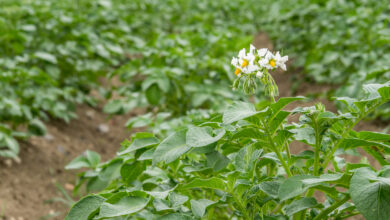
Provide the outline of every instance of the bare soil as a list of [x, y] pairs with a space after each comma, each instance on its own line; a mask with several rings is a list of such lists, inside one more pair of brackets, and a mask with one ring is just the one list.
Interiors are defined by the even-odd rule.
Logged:
[[124, 116], [115, 116], [109, 119], [107, 115], [102, 112], [101, 108], [94, 108], [84, 105], [80, 105], [77, 109], [78, 118], [72, 121], [68, 124], [62, 121], [57, 120], [51, 121], [47, 124], [47, 135], [44, 137], [33, 137], [26, 141], [21, 142], [20, 160], [0, 159], [0, 220], [33, 220], [44, 219], [49, 216], [59, 216], [49, 219], [62, 219], [69, 208], [70, 207], [60, 202], [50, 202], [50, 200], [64, 197], [56, 185], [57, 184], [61, 185], [70, 195], [76, 178], [77, 171], [72, 171], [64, 170], [65, 165], [88, 149], [99, 153], [102, 157], [103, 161], [113, 157], [119, 148], [122, 141], [130, 135], [129, 131], [124, 127], [124, 123], [132, 116], [139, 113], [136, 111]]

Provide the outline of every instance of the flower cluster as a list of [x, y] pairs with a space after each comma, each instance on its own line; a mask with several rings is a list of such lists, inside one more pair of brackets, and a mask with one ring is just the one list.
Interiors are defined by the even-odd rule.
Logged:
[[239, 53], [237, 57], [233, 57], [231, 64], [236, 67], [235, 73], [238, 77], [233, 84], [233, 89], [237, 89], [239, 86], [241, 78], [244, 77], [245, 79], [243, 86], [245, 93], [250, 94], [255, 92], [257, 88], [256, 78], [259, 78], [264, 85], [266, 94], [273, 100], [278, 94], [278, 89], [274, 80], [269, 72], [277, 68], [281, 68], [282, 70], [286, 70], [286, 63], [288, 60], [288, 56], [281, 56], [279, 52], [274, 53], [268, 50], [267, 48], [257, 49], [252, 45], [250, 45], [250, 49], [248, 53], [244, 47]]
[[286, 63], [288, 59], [288, 56], [281, 56], [279, 52], [277, 52], [274, 54], [266, 48], [257, 49], [252, 45], [250, 45], [250, 49], [248, 53], [244, 47], [239, 53], [237, 57], [233, 57], [231, 64], [236, 67], [235, 73], [238, 77], [242, 74], [248, 74], [255, 73], [257, 77], [261, 78], [265, 70], [273, 70], [277, 68], [281, 68], [282, 70], [286, 70]]

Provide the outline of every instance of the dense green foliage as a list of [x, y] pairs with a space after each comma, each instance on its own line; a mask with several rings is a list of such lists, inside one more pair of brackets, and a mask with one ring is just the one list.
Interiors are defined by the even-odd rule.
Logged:
[[[291, 217], [298, 219], [341, 219], [361, 213], [368, 219], [389, 219], [390, 199], [388, 195], [390, 189], [389, 174], [390, 134], [353, 130], [356, 124], [377, 108], [390, 100], [390, 82], [386, 84], [369, 84], [362, 87], [366, 92], [366, 98], [359, 100], [343, 97], [337, 99], [346, 105], [346, 110], [337, 114], [326, 111], [323, 105], [319, 103], [311, 107], [299, 107], [291, 111], [284, 110], [285, 106], [292, 102], [305, 99], [302, 97], [283, 97], [274, 102], [266, 102], [256, 106], [250, 103], [236, 102], [229, 106], [223, 114], [217, 114], [175, 132], [161, 141], [150, 133], [137, 133], [123, 143], [117, 157], [107, 162], [98, 164], [100, 159], [96, 153], [88, 152], [72, 161], [67, 168], [72, 169], [90, 167], [90, 171], [82, 172], [79, 187], [85, 183], [88, 191], [101, 191], [97, 194], [90, 195], [79, 201], [70, 211], [67, 220], [76, 219], [81, 214], [91, 219], [197, 219], [205, 217], [209, 219], [287, 219]], [[357, 154], [356, 147], [361, 147], [384, 167], [378, 172], [363, 159], [361, 163], [347, 164], [340, 154]], [[293, 141], [299, 141], [309, 145], [310, 149], [295, 155], [290, 153], [289, 149]], [[326, 195], [326, 201], [319, 204], [313, 195], [316, 190]], [[300, 114], [299, 123], [289, 123], [286, 118], [291, 114]]]
[[[295, 59], [293, 65], [304, 68], [305, 72], [317, 82], [335, 84], [340, 86], [336, 94], [341, 96], [362, 97], [364, 94], [361, 88], [363, 84], [376, 82], [383, 83], [390, 79], [390, 19], [388, 15], [390, 11], [390, 4], [386, 1], [364, 0], [332, 0], [328, 1], [318, 0], [278, 0], [276, 1], [260, 1], [267, 9], [262, 17], [261, 29], [270, 35], [278, 49], [284, 49], [286, 53], [291, 54]], [[388, 120], [390, 116], [389, 104], [382, 107], [377, 113]]]
[[[105, 111], [112, 114], [128, 111], [137, 106], [149, 104], [167, 109], [174, 114], [182, 114], [192, 107], [222, 106], [222, 99], [235, 97], [227, 86], [230, 82], [225, 54], [251, 42], [256, 29], [249, 21], [254, 15], [250, 13], [238, 20], [234, 17], [236, 13], [244, 15], [249, 6], [239, 8], [240, 2], [225, 1], [224, 8], [217, 13], [211, 13], [213, 8], [218, 9], [222, 3], [186, 1], [165, 1], [163, 5], [158, 1], [135, 1], [129, 2], [120, 0], [112, 1], [64, 1], [9, 1], [1, 1], [0, 18], [0, 29], [3, 34], [0, 39], [1, 96], [0, 101], [0, 136], [1, 156], [15, 157], [18, 152], [18, 145], [14, 137], [22, 138], [31, 135], [44, 135], [44, 127], [40, 120], [55, 117], [68, 121], [75, 116], [73, 112], [75, 103], [86, 102], [93, 105], [93, 100], [87, 96], [91, 88], [97, 88], [108, 99], [114, 91], [124, 98], [113, 100], [106, 106]], [[132, 82], [108, 91], [96, 85], [98, 77], [112, 71], [112, 76], [119, 75], [123, 82]], [[29, 132], [21, 133], [19, 127], [26, 124], [30, 127]], [[240, 22], [249, 24], [239, 27]]]

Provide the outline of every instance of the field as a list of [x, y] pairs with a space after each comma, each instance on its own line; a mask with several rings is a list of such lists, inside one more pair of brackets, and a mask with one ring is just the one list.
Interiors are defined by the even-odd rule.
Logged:
[[88, 219], [317, 219], [390, 219], [390, 21], [390, 6], [383, 1], [259, 0], [234, 1], [140, 0], [78, 0], [2, 0], [0, 7], [0, 220], [59, 219], [73, 220]]

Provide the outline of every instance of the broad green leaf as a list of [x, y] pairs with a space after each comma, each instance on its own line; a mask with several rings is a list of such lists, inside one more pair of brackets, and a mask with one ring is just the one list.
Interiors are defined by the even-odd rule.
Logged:
[[298, 200], [295, 200], [291, 203], [283, 208], [283, 209], [286, 213], [287, 216], [291, 216], [296, 213], [306, 209], [315, 207], [318, 204], [315, 198], [310, 197], [306, 197]]
[[359, 147], [363, 147], [368, 146], [366, 147], [375, 146], [387, 148], [390, 148], [390, 144], [387, 144], [373, 141], [369, 141], [361, 139], [355, 138], [346, 138], [341, 142], [340, 147], [346, 149]]
[[385, 100], [390, 100], [390, 85], [386, 86], [385, 86], [379, 89], [378, 90], [379, 93], [381, 97]]
[[100, 162], [101, 158], [99, 154], [93, 151], [87, 150], [85, 153], [86, 158], [88, 161], [90, 165], [90, 168], [94, 168], [98, 166]]
[[179, 194], [174, 192], [171, 192], [168, 197], [172, 207], [174, 207], [172, 208], [178, 207], [188, 201], [189, 197], [184, 195]]
[[381, 177], [377, 176], [374, 172], [367, 168], [359, 168], [352, 177], [350, 187], [350, 192], [352, 200], [355, 204], [357, 208], [363, 215], [366, 219], [371, 220], [386, 220], [390, 219], [390, 178]]
[[191, 205], [191, 209], [193, 213], [196, 217], [201, 218], [204, 216], [207, 207], [213, 204], [215, 204], [215, 202], [207, 199], [202, 199], [198, 200], [192, 200], [190, 201]]
[[105, 200], [103, 197], [95, 195], [91, 195], [83, 198], [75, 204], [74, 204], [65, 218], [65, 220], [78, 220], [83, 219], [88, 220], [91, 215], [92, 214], [96, 212], [96, 211], [101, 205]]
[[275, 117], [271, 122], [270, 120], [269, 127], [270, 131], [273, 135], [274, 134], [280, 125], [290, 114], [290, 112], [284, 111], [280, 111]]
[[230, 161], [227, 157], [217, 151], [213, 151], [213, 152], [206, 154], [207, 160], [207, 166], [213, 168], [214, 171], [219, 171], [226, 167], [229, 163]]
[[157, 198], [154, 198], [153, 202], [153, 206], [154, 206], [157, 212], [161, 212], [160, 211], [172, 209], [169, 205], [169, 202], [165, 200]]
[[295, 139], [303, 142], [310, 145], [315, 145], [315, 132], [313, 128], [311, 127], [300, 127], [302, 128], [291, 129], [290, 132], [294, 133], [294, 137]]
[[132, 184], [130, 183], [137, 179], [139, 175], [141, 175], [145, 168], [144, 165], [140, 162], [137, 161], [131, 164], [125, 164], [121, 166], [120, 172], [122, 179], [127, 185], [128, 185]]
[[211, 128], [207, 127], [194, 127], [196, 126], [189, 128], [186, 135], [186, 142], [188, 146], [193, 147], [201, 147], [209, 145], [216, 142], [221, 139], [224, 135], [226, 130], [222, 129], [216, 130], [217, 134], [213, 137], [211, 134], [212, 132]]
[[149, 200], [149, 199], [141, 197], [124, 197], [114, 203], [111, 203], [105, 202], [101, 205], [99, 215], [96, 219], [101, 219], [117, 217], [125, 215], [129, 215], [137, 212], [141, 210], [148, 204]]
[[265, 181], [267, 182], [263, 182], [258, 185], [256, 185], [258, 188], [269, 196], [273, 198], [277, 198], [278, 196], [279, 189], [280, 187], [280, 183], [275, 181]]
[[292, 198], [301, 194], [307, 190], [302, 181], [302, 180], [311, 178], [314, 176], [307, 175], [303, 175], [301, 176], [293, 176], [284, 181], [280, 186], [278, 196], [281, 200], [282, 201]]
[[153, 164], [163, 161], [166, 163], [170, 163], [177, 159], [191, 148], [186, 143], [186, 130], [181, 130], [169, 136], [160, 143], [157, 147], [153, 155]]
[[153, 105], [156, 105], [160, 103], [163, 97], [162, 94], [162, 92], [157, 84], [154, 84], [152, 85], [146, 89], [145, 94], [146, 97], [148, 102]]
[[324, 174], [318, 177], [316, 177], [305, 179], [302, 180], [302, 183], [306, 185], [311, 185], [328, 182], [334, 182], [340, 180], [343, 176], [343, 174], [339, 173], [341, 174]]
[[368, 131], [360, 131], [362, 132], [358, 132], [358, 137], [361, 139], [372, 141], [381, 141], [383, 142], [390, 141], [390, 134], [381, 133]]
[[226, 187], [226, 185], [225, 181], [221, 179], [216, 177], [213, 177], [209, 179], [203, 179], [197, 178], [193, 180], [189, 183], [185, 184], [180, 187], [180, 189], [202, 188], [206, 188], [217, 189], [224, 191]]
[[28, 129], [29, 133], [30, 133], [37, 136], [42, 136], [46, 134], [46, 128], [44, 124], [38, 119], [34, 119], [28, 123]]
[[237, 101], [228, 107], [226, 111], [224, 112], [223, 117], [223, 123], [228, 124], [247, 118], [261, 113], [266, 113], [267, 109], [258, 112], [253, 104], [245, 102], [241, 102]]
[[168, 214], [163, 216], [157, 219], [160, 220], [193, 220], [193, 218], [191, 218], [191, 216], [179, 213], [170, 213], [172, 214]]
[[103, 180], [104, 181], [110, 181], [116, 178], [120, 177], [120, 170], [122, 165], [122, 161], [123, 160], [119, 159], [114, 160], [110, 161], [110, 163], [105, 166], [99, 174], [99, 179]]
[[74, 159], [68, 164], [65, 167], [65, 169], [79, 169], [83, 167], [88, 167], [90, 166], [89, 162], [85, 156], [81, 155], [79, 156]]
[[41, 59], [51, 63], [56, 64], [57, 62], [57, 60], [55, 56], [49, 53], [41, 51], [36, 51], [38, 52], [35, 52], [34, 56]]
[[272, 104], [271, 103], [271, 108], [273, 112], [273, 118], [272, 116], [271, 120], [276, 117], [280, 110], [282, 110], [284, 107], [292, 102], [300, 100], [304, 100], [306, 98], [302, 96], [297, 96], [299, 97], [285, 97], [279, 98], [277, 102]]
[[123, 102], [122, 100], [111, 100], [104, 106], [103, 110], [105, 113], [112, 114], [120, 114], [124, 113]]
[[128, 153], [144, 148], [149, 147], [153, 145], [155, 145], [159, 143], [159, 141], [157, 138], [153, 137], [147, 137], [143, 138], [138, 138], [134, 139], [132, 143], [131, 143], [129, 147], [122, 151], [117, 154], [122, 155]]

